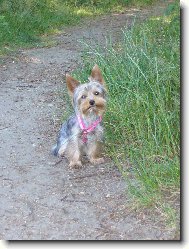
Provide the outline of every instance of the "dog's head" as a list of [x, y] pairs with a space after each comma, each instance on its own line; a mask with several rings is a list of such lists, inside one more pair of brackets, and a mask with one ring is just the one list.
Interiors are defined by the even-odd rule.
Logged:
[[88, 83], [80, 84], [79, 81], [78, 81], [68, 74], [66, 74], [66, 84], [67, 82], [68, 91], [72, 99], [72, 101], [75, 111], [81, 113], [83, 117], [84, 116], [94, 115], [94, 114], [98, 116], [102, 116], [105, 111], [106, 103], [106, 94], [107, 92], [104, 79], [103, 78], [102, 74], [98, 66], [99, 65], [95, 65], [92, 70]]

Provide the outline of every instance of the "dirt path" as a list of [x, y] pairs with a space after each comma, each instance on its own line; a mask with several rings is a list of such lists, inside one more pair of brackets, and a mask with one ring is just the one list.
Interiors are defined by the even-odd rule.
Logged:
[[53, 38], [57, 43], [57, 47], [34, 49], [21, 51], [16, 59], [9, 58], [0, 68], [0, 83], [1, 87], [0, 98], [1, 117], [0, 122], [0, 165], [1, 169], [0, 176], [0, 239], [9, 240], [110, 240], [173, 239], [175, 235], [175, 228], [166, 229], [156, 215], [148, 215], [148, 210], [144, 213], [129, 212], [128, 207], [129, 202], [127, 194], [127, 185], [112, 162], [97, 166], [87, 165], [82, 169], [69, 170], [66, 161], [53, 157], [50, 153], [51, 147], [55, 141], [60, 124], [60, 118], [66, 107], [64, 101], [61, 97], [61, 92], [65, 91], [64, 71], [70, 71], [80, 64], [81, 50], [78, 40], [83, 39], [90, 43], [97, 42], [102, 45], [105, 41], [104, 37], [111, 32], [114, 41], [119, 40], [120, 28], [130, 25], [135, 16], [143, 19], [150, 15], [160, 13], [166, 7], [160, 4], [151, 10], [130, 10], [123, 14], [101, 17], [95, 20], [88, 21], [83, 25], [67, 29], [60, 35]]

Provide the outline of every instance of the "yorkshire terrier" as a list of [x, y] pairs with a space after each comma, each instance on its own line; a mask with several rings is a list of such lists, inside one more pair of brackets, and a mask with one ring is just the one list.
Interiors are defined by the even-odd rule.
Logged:
[[103, 133], [102, 118], [105, 111], [106, 103], [106, 98], [107, 92], [104, 79], [98, 65], [95, 65], [92, 70], [91, 75], [88, 83], [80, 84], [78, 81], [68, 74], [66, 74], [66, 82], [69, 94], [71, 98], [75, 113], [64, 123], [62, 124], [59, 135], [57, 140], [57, 144], [53, 147], [53, 155], [65, 156], [69, 161], [69, 167], [82, 167], [82, 155], [87, 155], [89, 161], [93, 164], [100, 164], [104, 162], [102, 155]]

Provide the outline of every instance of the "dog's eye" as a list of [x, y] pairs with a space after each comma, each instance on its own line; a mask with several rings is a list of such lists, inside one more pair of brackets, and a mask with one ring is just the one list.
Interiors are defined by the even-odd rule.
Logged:
[[98, 95], [99, 95], [99, 92], [97, 91], [93, 94]]
[[86, 95], [82, 95], [81, 98], [84, 99], [86, 98]]

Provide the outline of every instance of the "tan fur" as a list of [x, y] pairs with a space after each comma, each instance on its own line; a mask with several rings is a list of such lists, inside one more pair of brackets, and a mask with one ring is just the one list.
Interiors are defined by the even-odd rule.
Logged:
[[[96, 115], [102, 116], [105, 111], [105, 106], [106, 102], [105, 99], [100, 96], [94, 96], [94, 98], [93, 98], [95, 102], [95, 107], [92, 107], [94, 112], [96, 113]], [[89, 102], [89, 98], [86, 98], [85, 101], [82, 102], [80, 106], [80, 111], [85, 115], [89, 114], [91, 106], [90, 106]]]
[[93, 67], [91, 74], [91, 79], [94, 80], [98, 81], [99, 83], [104, 84], [105, 82], [103, 78], [102, 74], [97, 64]]
[[79, 81], [74, 78], [68, 74], [66, 74], [66, 82], [69, 94], [72, 98], [73, 94], [73, 93], [75, 89], [79, 84]]
[[106, 90], [107, 90], [107, 85], [106, 87], [105, 81], [103, 77], [100, 69], [96, 63], [92, 70], [91, 75], [89, 78], [90, 80], [94, 80], [97, 81], [103, 85]]
[[80, 167], [82, 166], [81, 159], [81, 153], [79, 147], [79, 145], [77, 141], [74, 140], [70, 142], [66, 149], [65, 154], [70, 163], [69, 162], [69, 167], [72, 168], [76, 167]]
[[99, 164], [104, 162], [104, 159], [100, 156], [102, 156], [102, 143], [101, 143], [97, 141], [91, 144], [90, 145], [88, 151], [88, 156], [90, 160], [91, 163], [94, 164]]
[[[86, 123], [89, 126], [93, 122], [99, 117], [102, 117], [105, 111], [106, 103], [105, 92], [106, 92], [104, 79], [98, 65], [95, 65], [92, 70], [90, 78], [91, 81], [89, 82], [90, 86], [89, 88], [81, 88], [82, 90], [81, 92], [79, 88], [82, 84], [79, 87], [79, 81], [74, 78], [68, 74], [66, 74], [66, 82], [69, 94], [73, 102], [74, 97], [77, 96], [78, 101], [74, 101], [74, 105], [78, 105], [77, 106], [76, 110]], [[104, 162], [104, 159], [102, 157], [102, 153], [103, 145], [102, 147], [103, 128], [100, 123], [95, 129], [95, 130], [87, 135], [87, 143], [83, 142], [83, 134], [81, 129], [76, 125], [71, 127], [72, 131], [70, 132], [75, 136], [66, 137], [65, 141], [58, 150], [58, 154], [61, 156], [65, 156], [69, 161], [69, 166], [73, 168], [74, 167], [82, 167], [81, 157], [82, 159], [82, 153], [86, 154], [92, 164], [99, 164]], [[103, 91], [98, 91], [99, 88], [95, 85], [99, 85], [98, 83], [102, 84]], [[94, 105], [89, 102], [94, 99]], [[79, 89], [79, 93], [75, 92]], [[76, 87], [78, 89], [75, 91]], [[98, 94], [96, 95], [96, 91]], [[84, 96], [84, 98], [81, 97]]]

